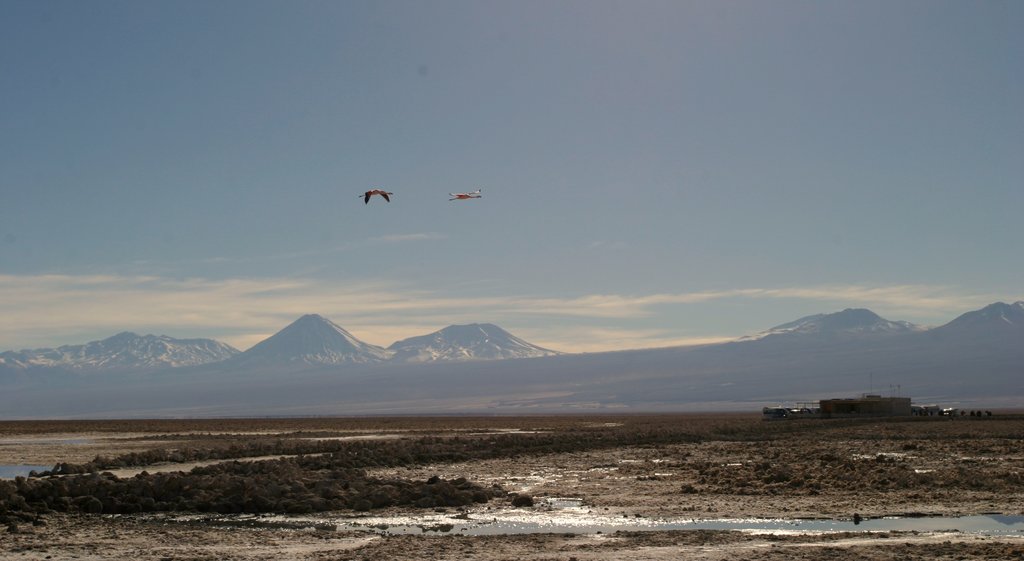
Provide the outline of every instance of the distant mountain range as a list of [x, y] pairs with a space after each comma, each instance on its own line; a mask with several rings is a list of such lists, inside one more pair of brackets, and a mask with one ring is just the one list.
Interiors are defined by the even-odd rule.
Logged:
[[208, 339], [175, 339], [167, 336], [141, 335], [125, 332], [109, 338], [80, 345], [0, 353], [0, 368], [17, 369], [55, 369], [79, 371], [133, 370], [141, 372], [212, 364], [222, 362], [231, 367], [355, 365], [388, 362], [410, 362], [495, 360], [552, 356], [560, 353], [531, 344], [492, 324], [453, 325], [433, 333], [396, 342], [387, 349], [361, 341], [343, 328], [320, 315], [310, 314], [301, 317], [275, 334], [243, 352], [223, 343]]
[[228, 359], [238, 354], [238, 350], [226, 344], [208, 339], [176, 339], [165, 336], [146, 335], [142, 336], [129, 332], [122, 332], [109, 338], [80, 345], [61, 346], [55, 349], [42, 349], [0, 352], [0, 366], [11, 368], [54, 368], [74, 370], [150, 370], [201, 365]]
[[396, 342], [386, 349], [360, 341], [342, 328], [319, 315], [306, 315], [243, 353], [211, 340], [183, 340], [126, 333], [85, 345], [0, 354], [0, 418], [298, 415], [600, 412], [605, 411], [758, 410], [765, 405], [871, 393], [910, 395], [916, 402], [1024, 408], [1024, 301], [1011, 304], [995, 303], [931, 329], [885, 319], [864, 308], [808, 316], [735, 341], [710, 345], [578, 354], [558, 353], [532, 345], [491, 324], [453, 325], [433, 333]]

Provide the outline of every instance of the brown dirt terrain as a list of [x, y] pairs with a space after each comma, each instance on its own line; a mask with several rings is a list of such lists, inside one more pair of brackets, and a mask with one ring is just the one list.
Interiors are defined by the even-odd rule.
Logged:
[[[571, 497], [587, 512], [632, 519], [675, 518], [849, 518], [907, 514], [962, 515], [989, 513], [1024, 515], [1024, 418], [1007, 415], [984, 418], [761, 422], [759, 416], [729, 415], [548, 416], [544, 417], [13, 422], [0, 423], [0, 464], [68, 464], [68, 469], [155, 469], [147, 460], [179, 459], [184, 470], [197, 461], [212, 463], [275, 453], [323, 454], [321, 459], [265, 460], [260, 464], [286, 466], [285, 474], [310, 488], [337, 473], [343, 456], [346, 468], [364, 470], [368, 482], [414, 482], [464, 479], [484, 489], [500, 488], [502, 492], [485, 503], [429, 507], [394, 505], [371, 509], [372, 514], [415, 516], [426, 514], [509, 511], [513, 497], [532, 497], [537, 506], [523, 509], [543, 514], [544, 498]], [[949, 532], [838, 532], [771, 535], [730, 531], [695, 530], [503, 535], [380, 535], [368, 532], [276, 527], [246, 528], [173, 520], [173, 511], [117, 515], [84, 513], [67, 501], [9, 517], [0, 531], [0, 559], [321, 559], [325, 560], [456, 559], [502, 560], [819, 559], [905, 560], [944, 559], [1024, 559], [1024, 535], [991, 535]], [[210, 498], [201, 508], [229, 507]], [[224, 480], [231, 472], [214, 472], [212, 481]], [[355, 515], [348, 510], [324, 513], [331, 516]], [[126, 473], [111, 485], [134, 479]], [[157, 475], [133, 476], [140, 481]]]

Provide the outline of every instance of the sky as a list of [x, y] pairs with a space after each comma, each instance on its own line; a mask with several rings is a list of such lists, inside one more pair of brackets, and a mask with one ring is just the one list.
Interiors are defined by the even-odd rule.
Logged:
[[[306, 313], [320, 313], [368, 343], [383, 345], [455, 324], [489, 321], [535, 344], [568, 352], [587, 352], [721, 341], [758, 332], [809, 314], [867, 307], [886, 318], [936, 326], [992, 302], [1024, 300], [1024, 70], [1024, 2], [996, 1], [524, 1], [0, 0], [0, 351], [79, 344], [124, 331], [217, 339], [244, 350]], [[372, 187], [394, 192], [391, 202], [360, 198]], [[482, 199], [450, 202], [448, 193], [478, 190]]]

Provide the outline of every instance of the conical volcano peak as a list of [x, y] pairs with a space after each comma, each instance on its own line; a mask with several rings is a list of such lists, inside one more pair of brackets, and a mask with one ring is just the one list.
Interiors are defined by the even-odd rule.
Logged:
[[340, 329], [339, 326], [326, 318], [318, 314], [305, 314], [294, 321], [284, 329], [293, 328], [335, 328]]
[[294, 363], [321, 364], [362, 363], [378, 362], [387, 358], [388, 353], [380, 347], [363, 342], [335, 323], [317, 314], [305, 314], [269, 338], [259, 343], [241, 355], [239, 359], [244, 361], [253, 360]]

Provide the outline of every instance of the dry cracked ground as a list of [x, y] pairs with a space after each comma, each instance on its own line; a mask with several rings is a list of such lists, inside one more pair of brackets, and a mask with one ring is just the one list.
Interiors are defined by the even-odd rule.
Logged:
[[[882, 516], [1023, 515], [1024, 505], [1024, 417], [998, 414], [993, 417], [868, 420], [810, 420], [766, 422], [754, 415], [649, 415], [605, 416], [19, 422], [0, 423], [0, 465], [62, 465], [60, 475], [0, 482], [0, 559], [238, 559], [388, 560], [403, 559], [499, 560], [838, 559], [882, 560], [969, 559], [1024, 559], [1022, 532], [900, 531], [765, 532], [663, 528], [649, 521], [760, 518], [869, 519]], [[337, 521], [375, 519], [416, 525], [417, 519], [482, 520], [510, 516], [532, 521], [571, 519], [617, 521], [617, 532], [584, 525], [545, 532], [467, 535], [457, 531], [387, 533], [384, 524], [350, 527]]]

